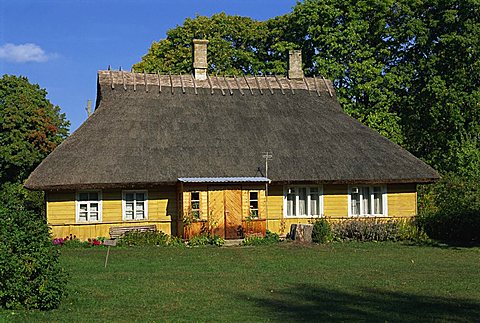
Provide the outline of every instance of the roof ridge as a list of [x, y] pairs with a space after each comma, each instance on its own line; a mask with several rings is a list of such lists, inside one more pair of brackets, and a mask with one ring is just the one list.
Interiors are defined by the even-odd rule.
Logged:
[[156, 88], [158, 93], [162, 92], [162, 87], [178, 88], [182, 88], [182, 93], [185, 93], [185, 88], [193, 88], [198, 95], [197, 88], [205, 88], [210, 90], [211, 94], [214, 94], [214, 90], [220, 90], [223, 95], [228, 94], [233, 95], [234, 90], [238, 90], [244, 96], [247, 92], [254, 96], [254, 91], [258, 90], [260, 94], [279, 92], [284, 95], [287, 93], [295, 94], [295, 90], [306, 90], [319, 96], [326, 94], [332, 97], [336, 94], [331, 81], [322, 76], [317, 80], [315, 76], [311, 77], [304, 77], [301, 79], [290, 79], [286, 76], [270, 75], [265, 74], [260, 77], [256, 75], [249, 75], [245, 74], [241, 77], [222, 75], [211, 75], [214, 77], [207, 76], [206, 80], [199, 80], [189, 74], [181, 74], [177, 75], [169, 74], [138, 72], [133, 71], [129, 72], [121, 70], [109, 70], [98, 70], [98, 81], [100, 85], [105, 85], [110, 86], [113, 90], [117, 84], [126, 91], [128, 86], [133, 86], [133, 90], [136, 91], [138, 86], [144, 86], [146, 93]]

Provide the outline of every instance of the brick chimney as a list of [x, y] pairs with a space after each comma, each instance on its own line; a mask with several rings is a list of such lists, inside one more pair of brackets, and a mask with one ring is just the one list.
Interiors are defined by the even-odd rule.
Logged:
[[202, 39], [193, 39], [193, 63], [194, 73], [195, 79], [200, 80], [205, 80], [207, 77], [207, 66], [208, 68], [207, 59], [207, 48], [208, 40]]
[[289, 67], [288, 74], [288, 78], [291, 79], [303, 79], [304, 75], [302, 65], [302, 55], [301, 50], [289, 50], [289, 61], [288, 65]]

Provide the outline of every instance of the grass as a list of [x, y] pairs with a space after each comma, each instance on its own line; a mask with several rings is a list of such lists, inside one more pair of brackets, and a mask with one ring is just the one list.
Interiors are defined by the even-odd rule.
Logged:
[[318, 246], [304, 246], [290, 243], [266, 246], [221, 248], [210, 247], [184, 248], [141, 247], [126, 249], [112, 248], [107, 269], [103, 267], [106, 249], [62, 249], [62, 263], [70, 273], [69, 295], [58, 309], [50, 312], [30, 311], [0, 311], [0, 321], [46, 321], [50, 322], [83, 321], [298, 321], [476, 321], [480, 318], [480, 248], [444, 248], [385, 243], [336, 243]]

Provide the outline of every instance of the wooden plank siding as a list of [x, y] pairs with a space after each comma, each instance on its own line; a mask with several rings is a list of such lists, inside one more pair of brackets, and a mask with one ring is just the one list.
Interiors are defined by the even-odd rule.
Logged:
[[391, 217], [411, 217], [417, 215], [417, 193], [415, 184], [398, 184], [396, 185], [388, 185], [387, 188], [388, 215]]
[[[181, 222], [183, 215], [190, 211], [190, 191], [200, 191], [200, 199], [201, 219], [209, 221], [209, 225], [216, 228], [214, 233], [224, 237], [225, 231], [225, 192], [232, 189], [232, 186], [205, 185], [186, 187], [177, 194], [177, 189], [181, 190], [180, 187], [169, 186], [148, 190], [148, 220], [128, 221], [122, 221], [122, 190], [102, 190], [102, 223], [76, 223], [75, 203], [76, 192], [48, 192], [47, 197], [47, 217], [54, 237], [62, 237], [72, 234], [81, 239], [93, 238], [101, 236], [107, 237], [110, 226], [141, 225], [155, 224], [158, 229], [168, 234], [179, 234], [183, 231]], [[249, 191], [257, 191], [259, 200], [259, 219], [267, 219], [265, 229], [282, 234], [286, 234], [293, 223], [311, 223], [313, 218], [287, 218], [283, 217], [284, 189], [283, 185], [270, 185], [267, 204], [264, 185], [250, 184], [235, 188], [242, 190], [237, 199], [238, 209], [234, 212], [240, 212], [242, 219], [248, 218], [250, 206]], [[388, 217], [411, 217], [417, 215], [417, 196], [415, 184], [388, 184], [387, 189], [387, 199]], [[348, 185], [330, 185], [323, 185], [323, 215], [332, 220], [348, 218]], [[177, 196], [184, 200], [177, 203]], [[177, 226], [181, 231], [177, 232]]]
[[134, 220], [124, 221], [122, 218], [122, 190], [102, 190], [102, 221], [97, 223], [76, 223], [76, 192], [47, 192], [47, 220], [52, 229], [52, 237], [65, 237], [71, 234], [82, 240], [99, 237], [109, 237], [109, 230], [111, 226], [140, 225], [156, 225], [158, 230], [171, 234], [176, 231], [173, 227], [176, 219], [176, 210], [175, 187], [166, 187], [148, 191], [148, 219], [144, 220]]

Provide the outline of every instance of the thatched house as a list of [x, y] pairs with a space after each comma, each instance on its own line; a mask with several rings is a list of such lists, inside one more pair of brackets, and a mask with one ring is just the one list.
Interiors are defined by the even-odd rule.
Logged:
[[[194, 75], [162, 75], [99, 70], [96, 111], [64, 142], [53, 151], [33, 172], [26, 183], [27, 188], [46, 191], [47, 217], [55, 236], [75, 235], [81, 239], [109, 235], [110, 227], [155, 225], [159, 230], [176, 235], [189, 234], [188, 230], [208, 230], [227, 238], [237, 238], [249, 230], [284, 232], [294, 223], [306, 223], [317, 217], [340, 218], [361, 217], [410, 217], [416, 215], [416, 184], [434, 181], [439, 177], [436, 171], [403, 149], [344, 113], [338, 103], [331, 82], [320, 77], [303, 78], [300, 52], [290, 52], [290, 68], [288, 77], [219, 77], [206, 75], [206, 41], [195, 41]], [[266, 169], [266, 151], [273, 156], [268, 162], [268, 175]]]

